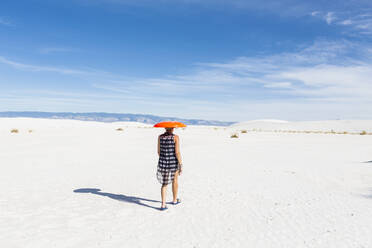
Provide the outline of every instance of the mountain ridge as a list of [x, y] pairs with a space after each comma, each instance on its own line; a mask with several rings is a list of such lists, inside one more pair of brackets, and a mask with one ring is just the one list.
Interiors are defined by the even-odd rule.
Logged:
[[36, 118], [59, 119], [69, 119], [85, 121], [110, 122], [117, 122], [121, 121], [138, 122], [149, 124], [154, 124], [158, 122], [165, 121], [179, 121], [184, 123], [188, 125], [201, 125], [224, 126], [228, 126], [233, 124], [237, 122], [233, 122], [220, 121], [212, 120], [192, 119], [173, 117], [168, 117], [145, 114], [116, 113], [98, 112], [53, 112], [31, 111], [5, 111], [0, 113], [0, 117], [12, 118], [23, 117]]

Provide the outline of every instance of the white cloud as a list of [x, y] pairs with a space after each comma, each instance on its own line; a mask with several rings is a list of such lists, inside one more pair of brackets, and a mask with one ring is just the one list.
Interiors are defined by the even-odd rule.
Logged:
[[327, 24], [331, 24], [333, 22], [337, 19], [335, 16], [334, 12], [328, 12], [324, 17], [325, 21], [326, 19]]
[[349, 19], [345, 20], [344, 20], [339, 23], [342, 25], [351, 25], [354, 23]]
[[298, 86], [291, 89], [292, 93], [298, 96], [305, 96], [322, 98], [327, 99], [332, 99], [337, 98], [345, 100], [347, 99], [352, 100], [368, 100], [372, 101], [372, 64], [361, 64], [359, 65], [350, 65], [346, 66], [334, 65], [320, 65], [310, 68], [297, 68], [284, 72], [278, 74], [277, 77], [299, 82], [304, 86]]
[[358, 15], [346, 17], [346, 19], [336, 24], [347, 26], [360, 33], [361, 34], [365, 34], [369, 35], [372, 34], [372, 15], [366, 14], [360, 14]]
[[264, 87], [269, 88], [290, 88], [292, 87], [292, 83], [288, 82], [278, 82], [276, 83], [268, 83], [264, 84]]
[[311, 16], [316, 16], [320, 14], [320, 12], [318, 11], [313, 11], [312, 13], [311, 11]]
[[356, 101], [363, 100], [372, 101], [372, 62], [361, 58], [349, 57], [348, 53], [357, 54], [354, 49], [359, 49], [359, 53], [364, 54], [368, 49], [349, 42], [323, 42], [319, 41], [307, 48], [291, 53], [284, 53], [271, 56], [259, 57], [241, 57], [226, 63], [199, 63], [195, 72], [190, 74], [169, 76], [162, 78], [137, 79], [129, 83], [104, 84], [112, 91], [123, 92], [131, 92], [132, 94], [145, 95], [149, 97], [166, 95], [171, 98], [185, 97], [192, 99], [199, 96], [203, 96], [211, 102], [223, 100], [231, 103], [235, 101], [244, 99], [246, 103], [256, 101], [255, 96], [267, 99], [280, 101], [284, 99], [297, 99], [311, 101], [336, 101]]
[[329, 12], [325, 13], [320, 11], [314, 11], [310, 13], [311, 16], [323, 19], [328, 25], [332, 24], [337, 18], [334, 12]]
[[[315, 11], [310, 13], [311, 16], [323, 19], [329, 25], [339, 25], [347, 27], [360, 34], [363, 34], [368, 35], [372, 34], [372, 15], [370, 14], [352, 14], [348, 12], [341, 12], [337, 13], [337, 17], [335, 12], [328, 12], [326, 13], [318, 11]], [[354, 33], [349, 33], [352, 34]]]
[[[128, 78], [110, 73], [72, 69], [63, 69], [50, 66], [38, 66], [16, 62], [0, 57], [0, 63], [6, 64], [20, 70], [42, 72], [51, 72], [71, 75], [94, 80], [91, 84], [91, 91], [95, 95], [81, 95], [86, 101], [86, 107], [92, 106], [97, 99], [104, 99], [105, 106], [114, 105], [118, 108], [130, 106], [135, 109], [140, 105], [142, 109], [155, 114], [170, 115], [157, 109], [165, 109], [174, 115], [209, 118], [214, 119], [237, 120], [255, 118], [274, 118], [304, 119], [306, 114], [300, 115], [304, 109], [309, 112], [308, 119], [326, 118], [327, 113], [333, 113], [332, 118], [358, 117], [362, 118], [372, 113], [372, 60], [370, 55], [372, 48], [355, 43], [344, 41], [333, 42], [319, 41], [312, 45], [289, 53], [282, 53], [269, 56], [247, 57], [241, 57], [225, 62], [197, 63], [192, 73], [187, 73], [154, 78]], [[170, 107], [166, 107], [170, 102], [175, 103]], [[68, 96], [75, 99], [80, 96]], [[354, 113], [351, 106], [357, 108]], [[209, 112], [201, 113], [202, 109]], [[108, 111], [108, 108], [101, 111]], [[183, 113], [180, 109], [185, 109]], [[320, 108], [319, 112], [315, 111]]]

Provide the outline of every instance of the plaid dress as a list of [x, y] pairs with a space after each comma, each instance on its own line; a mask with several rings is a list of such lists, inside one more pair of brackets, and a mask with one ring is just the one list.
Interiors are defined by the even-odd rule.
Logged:
[[175, 153], [175, 147], [174, 134], [165, 134], [167, 133], [160, 135], [160, 153], [157, 170], [157, 178], [159, 182], [163, 185], [166, 185], [172, 183], [175, 174], [178, 169], [178, 160]]

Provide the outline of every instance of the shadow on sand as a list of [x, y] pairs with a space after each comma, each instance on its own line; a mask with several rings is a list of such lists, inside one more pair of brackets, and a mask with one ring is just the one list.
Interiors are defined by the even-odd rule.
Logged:
[[371, 161], [366, 161], [363, 163], [372, 163], [372, 159]]
[[361, 194], [359, 195], [365, 198], [372, 199], [372, 188], [368, 188], [370, 189], [366, 189], [366, 193], [365, 194]]
[[115, 200], [131, 203], [146, 207], [148, 207], [154, 209], [159, 210], [159, 208], [151, 206], [140, 201], [154, 202], [159, 203], [161, 202], [159, 201], [142, 198], [132, 196], [128, 196], [121, 194], [115, 194], [104, 192], [101, 191], [101, 189], [93, 188], [79, 188], [81, 189], [76, 189], [72, 192], [79, 193], [89, 193], [102, 196], [108, 197]]

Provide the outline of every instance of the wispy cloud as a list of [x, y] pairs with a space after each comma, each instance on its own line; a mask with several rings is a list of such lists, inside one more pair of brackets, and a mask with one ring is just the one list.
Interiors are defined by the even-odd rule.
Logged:
[[334, 25], [343, 26], [348, 28], [360, 34], [364, 34], [368, 35], [372, 34], [372, 14], [362, 14], [358, 13], [358, 14], [347, 12], [326, 12], [326, 13], [319, 11], [314, 11], [310, 13], [311, 14], [309, 15], [323, 19], [328, 25]]
[[[310, 46], [299, 48], [292, 52], [274, 54], [269, 56], [239, 57], [229, 61], [221, 62], [197, 63], [191, 73], [186, 73], [153, 78], [126, 78], [122, 75], [91, 70], [68, 69], [57, 67], [26, 64], [0, 57], [0, 62], [20, 70], [35, 72], [50, 72], [75, 76], [91, 80], [89, 94], [60, 94], [53, 92], [38, 92], [47, 99], [59, 98], [87, 99], [81, 102], [87, 108], [96, 101], [104, 100], [106, 108], [113, 105], [142, 106], [144, 110], [163, 115], [167, 113], [145, 109], [151, 107], [165, 107], [171, 102], [178, 103], [172, 105], [172, 114], [181, 113], [179, 109], [188, 106], [214, 106], [214, 115], [207, 118], [218, 118], [218, 111], [226, 111], [230, 108], [237, 108], [235, 116], [241, 111], [247, 111], [254, 106], [267, 111], [267, 117], [273, 117], [274, 110], [281, 106], [296, 112], [301, 109], [322, 108], [343, 113], [342, 108], [349, 106], [357, 106], [362, 109], [372, 105], [372, 48], [361, 44], [345, 41], [318, 41]], [[188, 107], [191, 114], [191, 109], [195, 112], [194, 108]], [[24, 95], [19, 100], [26, 99]], [[251, 106], [245, 108], [236, 106]], [[270, 112], [270, 105], [273, 111]]]
[[324, 17], [324, 18], [328, 24], [330, 24], [336, 20], [338, 18], [336, 18], [334, 13], [332, 12], [328, 12]]
[[347, 19], [342, 21], [338, 24], [345, 25], [351, 25], [354, 23], [349, 19]]
[[264, 87], [269, 88], [284, 88], [284, 89], [288, 88], [292, 88], [292, 83], [288, 82], [277, 82], [275, 83], [268, 83], [264, 84]]
[[280, 15], [303, 16], [307, 15], [310, 11], [317, 12], [326, 12], [331, 10], [336, 11], [345, 10], [345, 9], [349, 10], [357, 8], [365, 8], [372, 7], [372, 2], [367, 0], [339, 1], [329, 1], [325, 2], [321, 0], [304, 1], [302, 0], [266, 0], [264, 5], [261, 0], [182, 0], [163, 0], [159, 1], [145, 0], [78, 0], [79, 2], [90, 5], [93, 4], [115, 4], [118, 6], [122, 5], [126, 6], [128, 5], [157, 7], [172, 6], [170, 7], [181, 6], [183, 7], [188, 6], [199, 6], [211, 8], [222, 8], [226, 9], [231, 8], [246, 10], [264, 11], [270, 13], [274, 13]]
[[40, 53], [45, 54], [55, 53], [70, 52], [76, 51], [76, 49], [69, 48], [63, 47], [47, 47], [40, 49]]
[[318, 11], [314, 11], [310, 13], [312, 17], [313, 16], [317, 16], [321, 13]]
[[11, 21], [4, 17], [0, 17], [0, 25], [9, 26], [13, 26], [14, 25]]
[[368, 49], [361, 47], [357, 48], [355, 44], [347, 42], [317, 42], [312, 46], [295, 53], [287, 53], [261, 58], [242, 58], [232, 62], [223, 64], [214, 65], [234, 73], [253, 77], [254, 81], [270, 86], [270, 88], [286, 88], [285, 92], [295, 97], [314, 97], [326, 99], [337, 97], [345, 99], [372, 99], [372, 61], [361, 57], [356, 58], [354, 54], [363, 53], [362, 51], [350, 52], [357, 49], [367, 52]]
[[275, 99], [280, 100], [284, 98], [317, 99], [329, 100], [334, 99], [372, 99], [372, 73], [371, 48], [346, 41], [331, 42], [327, 41], [318, 41], [312, 45], [290, 53], [283, 53], [267, 56], [241, 57], [225, 62], [197, 63], [192, 73], [173, 75], [155, 78], [125, 78], [125, 76], [96, 70], [86, 70], [27, 64], [0, 57], [0, 62], [7, 65], [20, 70], [35, 72], [50, 72], [71, 75], [78, 75], [86, 79], [93, 80], [90, 87], [108, 92], [138, 97], [142, 99], [172, 99], [197, 100], [206, 99], [211, 102], [217, 102], [223, 99], [227, 102], [232, 102], [243, 99], [247, 101], [254, 101], [258, 99]]
[[0, 63], [5, 64], [17, 69], [26, 71], [39, 72], [51, 72], [63, 74], [80, 74], [91, 75], [96, 74], [99, 72], [92, 70], [82, 70], [76, 69], [64, 68], [49, 66], [45, 66], [29, 64], [22, 63], [7, 59], [8, 58], [2, 57], [0, 55]]
[[177, 7], [182, 6], [178, 9], [184, 13], [186, 11], [194, 11], [200, 7], [203, 9], [213, 9], [233, 11], [251, 11], [264, 13], [272, 15], [298, 17], [302, 17], [306, 16], [310, 13], [314, 16], [320, 17], [329, 24], [332, 24], [338, 20], [338, 13], [349, 11], [366, 10], [367, 14], [372, 7], [372, 1], [366, 0], [340, 1], [332, 1], [314, 0], [310, 1], [298, 0], [266, 0], [263, 5], [262, 0], [178, 0], [163, 0], [159, 1], [145, 0], [77, 0], [86, 5], [115, 5], [117, 8], [130, 6], [145, 7], [158, 8], [162, 9], [167, 8], [171, 8], [173, 13], [177, 11]]
[[353, 28], [353, 29], [358, 31], [359, 33], [368, 35], [372, 34], [372, 15], [370, 14], [360, 14], [360, 15], [345, 17], [347, 18], [338, 23], [337, 24]]
[[362, 47], [350, 42], [333, 42], [319, 41], [311, 46], [292, 53], [284, 53], [262, 57], [241, 57], [226, 63], [200, 63], [194, 73], [182, 75], [176, 75], [159, 78], [138, 79], [131, 82], [96, 84], [93, 87], [120, 92], [129, 92], [140, 95], [146, 95], [150, 97], [167, 95], [174, 98], [186, 96], [192, 99], [202, 96], [208, 99], [218, 101], [222, 99], [232, 102], [238, 99], [248, 101], [255, 101], [257, 96], [279, 101], [284, 98], [288, 99], [297, 98], [311, 100], [309, 99], [328, 101], [338, 99], [346, 100], [372, 99], [372, 62], [362, 56], [356, 57], [350, 56], [350, 54], [356, 55], [368, 52], [368, 48]]
[[328, 12], [324, 13], [320, 11], [314, 11], [310, 13], [311, 16], [320, 18], [324, 20], [328, 25], [332, 24], [337, 18], [334, 12]]

